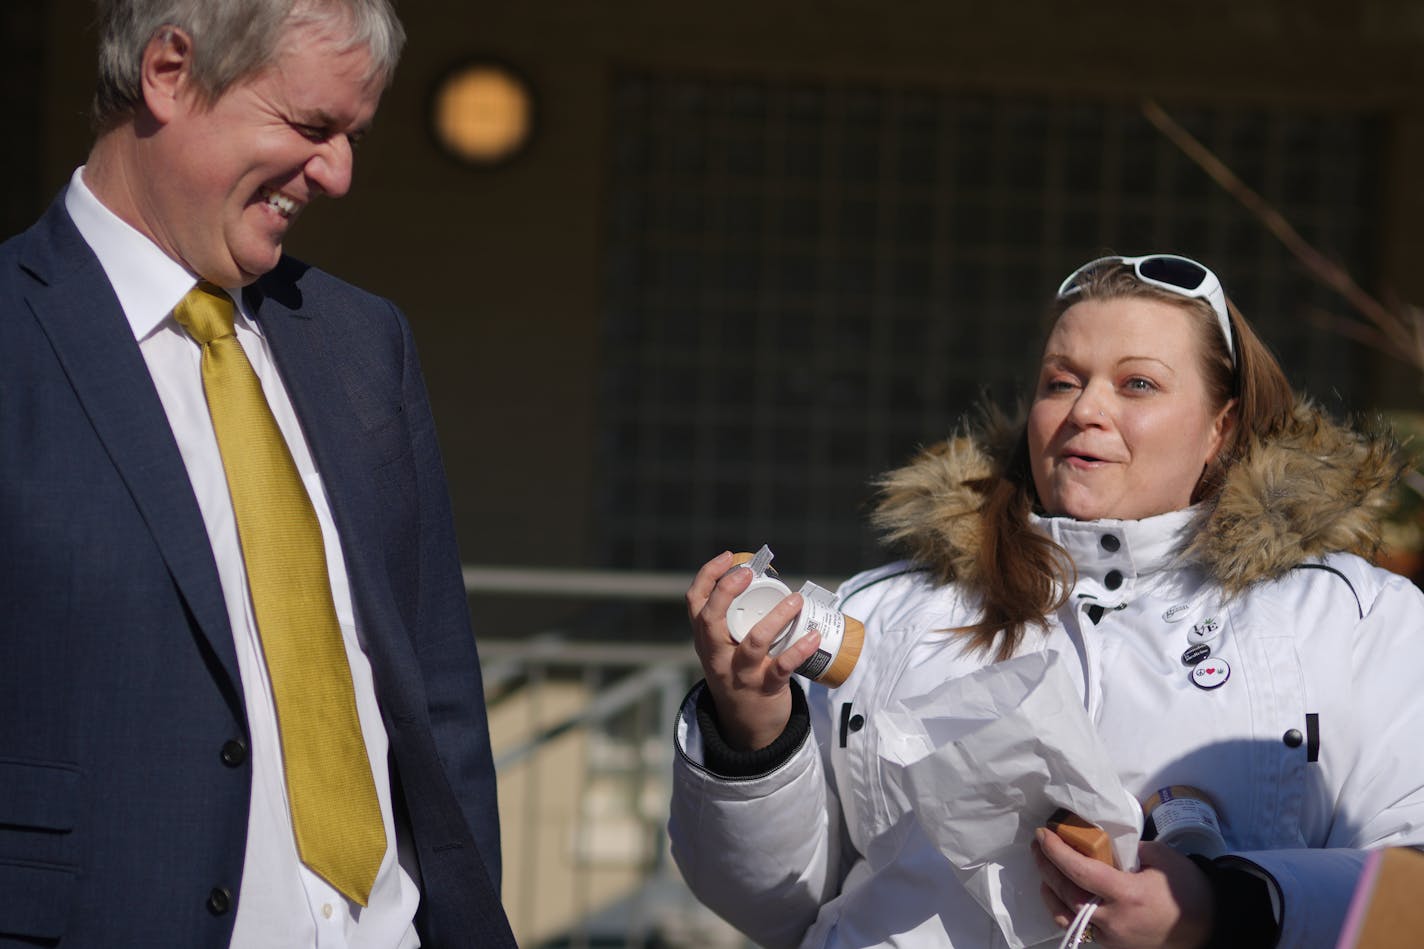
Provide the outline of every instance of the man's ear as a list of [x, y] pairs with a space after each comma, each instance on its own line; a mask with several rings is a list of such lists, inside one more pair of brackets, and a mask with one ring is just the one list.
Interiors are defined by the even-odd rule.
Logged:
[[184, 98], [193, 94], [191, 75], [193, 44], [188, 34], [179, 28], [166, 25], [158, 30], [146, 46], [142, 57], [140, 78], [143, 101], [149, 112], [159, 124], [166, 124], [175, 114]]

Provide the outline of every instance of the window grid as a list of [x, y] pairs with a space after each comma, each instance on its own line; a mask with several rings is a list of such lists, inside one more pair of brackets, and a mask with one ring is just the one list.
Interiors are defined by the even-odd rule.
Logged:
[[[625, 75], [616, 79], [600, 423], [602, 433], [598, 506], [604, 561], [613, 566], [683, 570], [719, 550], [771, 543], [789, 572], [841, 574], [882, 558], [864, 525], [873, 474], [906, 461], [915, 447], [947, 436], [983, 390], [1005, 403], [1032, 364], [1046, 298], [1066, 271], [1098, 252], [1167, 248], [1209, 261], [1300, 385], [1327, 400], [1349, 400], [1361, 353], [1306, 323], [1308, 311], [1332, 304], [1267, 232], [1128, 105], [962, 94], [938, 89]], [[1368, 280], [1369, 170], [1376, 163], [1370, 122], [1365, 117], [1196, 108], [1175, 115], [1312, 240]]]

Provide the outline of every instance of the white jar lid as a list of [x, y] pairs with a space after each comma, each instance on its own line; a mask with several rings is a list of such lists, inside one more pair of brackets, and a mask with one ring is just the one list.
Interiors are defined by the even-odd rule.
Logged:
[[[784, 583], [770, 576], [762, 576], [753, 580], [749, 587], [734, 599], [728, 610], [727, 621], [729, 632], [735, 641], [742, 642], [754, 626], [791, 592]], [[786, 631], [782, 630], [778, 637]]]

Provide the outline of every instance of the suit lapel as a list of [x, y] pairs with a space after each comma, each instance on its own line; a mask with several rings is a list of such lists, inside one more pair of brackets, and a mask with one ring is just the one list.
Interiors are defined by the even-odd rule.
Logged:
[[[474, 920], [475, 942], [514, 946], [508, 924], [448, 776], [443, 772], [430, 725], [423, 676], [385, 567], [380, 528], [383, 511], [372, 476], [376, 459], [368, 447], [371, 440], [352, 403], [363, 394], [364, 376], [349, 362], [336, 358], [328, 334], [338, 332], [350, 315], [333, 306], [328, 295], [303, 290], [304, 280], [280, 268], [250, 288], [244, 300], [266, 336], [322, 478], [341, 542], [355, 605], [364, 632], [363, 645], [372, 667], [379, 704], [391, 744], [393, 788], [401, 788], [430, 894], [447, 894], [459, 888], [462, 896], [453, 912], [460, 918]], [[433, 840], [464, 845], [441, 854], [423, 852]]]
[[176, 585], [212, 651], [229, 677], [230, 697], [236, 698], [239, 679], [234, 644], [218, 575], [202, 517], [183, 462], [147, 366], [101, 266], [68, 217], [58, 200], [34, 229], [21, 264], [39, 279], [26, 297], [100, 439], [153, 536]]
[[324, 332], [343, 315], [326, 311], [318, 295], [284, 287], [280, 298], [260, 292], [261, 282], [247, 293], [246, 301], [268, 341], [322, 479], [340, 538], [353, 597], [365, 636], [363, 645], [375, 668], [383, 713], [388, 714], [414, 699], [420, 685], [412, 651], [400, 646], [410, 639], [377, 633], [403, 628], [388, 577], [380, 561], [379, 503], [363, 448], [369, 440], [352, 408], [343, 380], [335, 367]]

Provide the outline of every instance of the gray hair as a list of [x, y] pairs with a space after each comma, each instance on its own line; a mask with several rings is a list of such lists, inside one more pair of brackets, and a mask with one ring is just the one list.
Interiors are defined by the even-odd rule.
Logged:
[[291, 29], [302, 26], [332, 27], [347, 34], [343, 49], [365, 48], [370, 54], [369, 78], [379, 76], [390, 82], [406, 38], [389, 0], [98, 0], [100, 28], [98, 78], [93, 107], [93, 123], [100, 130], [112, 127], [134, 113], [142, 98], [140, 69], [144, 51], [152, 39], [175, 27], [188, 35], [193, 43], [192, 77], [197, 93], [208, 103], [215, 101], [230, 87], [264, 68], [278, 55], [280, 41]]

